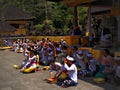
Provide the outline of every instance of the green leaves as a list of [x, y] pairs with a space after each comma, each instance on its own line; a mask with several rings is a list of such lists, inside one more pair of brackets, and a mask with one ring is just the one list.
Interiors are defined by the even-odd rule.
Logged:
[[[69, 24], [70, 22], [72, 27], [73, 22], [70, 21], [73, 21], [74, 15], [74, 7], [68, 7], [63, 3], [56, 3], [47, 1], [46, 3], [46, 0], [0, 0], [0, 9], [8, 5], [12, 5], [11, 4], [16, 6], [22, 9], [27, 12], [32, 14], [32, 15], [36, 17], [36, 19], [34, 21], [34, 25], [37, 25], [38, 24], [38, 26], [35, 26], [36, 28], [40, 27], [39, 28], [41, 28], [41, 26], [39, 27], [39, 25], [39, 24], [42, 25], [43, 25], [45, 20], [46, 20], [46, 15], [48, 19], [48, 20], [52, 21], [51, 26], [53, 28], [57, 28], [61, 29], [66, 30], [69, 30], [70, 24]], [[85, 24], [84, 23], [84, 18], [85, 20], [87, 13], [86, 15], [87, 8], [78, 8], [78, 18], [81, 25]], [[47, 11], [47, 15], [46, 13]], [[67, 31], [63, 31], [65, 32]]]

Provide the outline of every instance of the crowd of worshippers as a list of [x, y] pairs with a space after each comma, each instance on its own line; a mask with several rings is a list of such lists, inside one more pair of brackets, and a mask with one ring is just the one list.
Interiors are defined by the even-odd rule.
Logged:
[[[23, 52], [25, 59], [22, 63], [18, 68], [19, 68], [21, 72], [27, 72], [28, 70], [32, 72], [33, 71], [37, 71], [41, 70], [40, 65], [49, 66], [50, 66], [50, 74], [49, 72], [50, 77], [46, 80], [49, 81], [56, 80], [57, 78], [57, 84], [63, 87], [74, 86], [76, 86], [78, 82], [77, 83], [78, 76], [90, 76], [97, 77], [95, 78], [101, 77], [106, 79], [108, 74], [110, 74], [113, 70], [113, 60], [108, 49], [102, 49], [99, 58], [96, 60], [90, 52], [86, 50], [79, 50], [77, 46], [72, 47], [68, 46], [65, 40], [61, 39], [61, 41], [59, 42], [52, 42], [49, 38], [45, 39], [43, 38], [40, 40], [36, 41], [28, 40], [24, 40], [24, 41], [19, 39], [13, 42], [13, 46], [12, 50], [16, 52]], [[62, 73], [63, 71], [66, 75], [66, 77], [62, 78], [60, 77]], [[69, 52], [68, 53], [68, 48], [72, 48], [73, 49]], [[53, 75], [53, 70], [57, 71], [55, 75]]]

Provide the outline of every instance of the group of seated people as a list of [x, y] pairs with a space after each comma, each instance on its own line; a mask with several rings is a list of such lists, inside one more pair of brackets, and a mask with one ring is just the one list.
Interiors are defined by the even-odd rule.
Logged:
[[[17, 41], [13, 43], [13, 50], [16, 51], [16, 47], [18, 47], [22, 48], [25, 59], [20, 66], [16, 68], [19, 68], [21, 72], [32, 72], [36, 71], [41, 70], [40, 65], [41, 64], [45, 66], [50, 66], [50, 70], [49, 71], [50, 77], [46, 79], [49, 82], [56, 81], [55, 83], [58, 85], [62, 86], [60, 87], [76, 86], [78, 82], [78, 80], [77, 82], [78, 76], [92, 76], [96, 78], [102, 78], [107, 79], [107, 75], [111, 73], [113, 70], [114, 65], [114, 61], [110, 54], [109, 50], [105, 49], [101, 49], [100, 51], [101, 53], [98, 59], [94, 59], [93, 54], [86, 50], [79, 50], [77, 46], [72, 47], [72, 49], [69, 53], [67, 52], [68, 48], [70, 48], [67, 44], [65, 40], [61, 40], [58, 44], [58, 42], [51, 42], [51, 41], [48, 37], [46, 41], [44, 38], [41, 40], [36, 42], [30, 41], [24, 42], [20, 40]], [[55, 75], [53, 75], [53, 70], [57, 71]], [[62, 74], [64, 73], [65, 75]]]

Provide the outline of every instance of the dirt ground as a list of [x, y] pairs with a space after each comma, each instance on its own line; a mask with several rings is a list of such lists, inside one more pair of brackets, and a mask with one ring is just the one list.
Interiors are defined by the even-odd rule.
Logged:
[[49, 75], [48, 71], [44, 71], [44, 70], [33, 73], [28, 74], [24, 74], [20, 72], [20, 71], [13, 68], [13, 65], [16, 64], [20, 65], [22, 61], [24, 58], [22, 54], [23, 53], [16, 53], [9, 50], [0, 50], [0, 90], [59, 90], [63, 89], [68, 90], [120, 90], [120, 86], [106, 82], [103, 84], [96, 84], [94, 83], [92, 78], [85, 77], [87, 78], [80, 77], [78, 80], [78, 85], [76, 87], [62, 88], [61, 87], [54, 84], [50, 84], [45, 82], [44, 79], [48, 77]]

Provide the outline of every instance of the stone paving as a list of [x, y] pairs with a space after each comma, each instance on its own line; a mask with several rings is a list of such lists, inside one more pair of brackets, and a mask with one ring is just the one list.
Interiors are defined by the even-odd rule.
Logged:
[[17, 65], [21, 64], [21, 63], [24, 58], [22, 54], [23, 53], [17, 53], [7, 50], [0, 50], [0, 90], [62, 90], [60, 89], [69, 90], [120, 90], [120, 87], [116, 85], [105, 82], [104, 84], [97, 84], [93, 83], [92, 78], [82, 78], [81, 76], [79, 80], [78, 78], [78, 85], [76, 87], [62, 88], [54, 84], [50, 84], [45, 82], [44, 79], [48, 77], [49, 76], [48, 71], [39, 71], [34, 73], [26, 74], [21, 73], [19, 70], [15, 70], [13, 67], [14, 64], [19, 64]]

